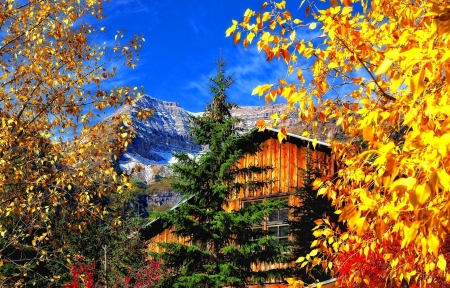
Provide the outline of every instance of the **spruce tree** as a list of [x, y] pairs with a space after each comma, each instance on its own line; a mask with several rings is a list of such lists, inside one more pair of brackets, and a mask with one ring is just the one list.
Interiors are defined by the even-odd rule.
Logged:
[[209, 89], [213, 97], [212, 101], [206, 108], [203, 116], [191, 119], [191, 132], [196, 144], [209, 146], [208, 152], [193, 158], [185, 153], [176, 154], [178, 162], [174, 167], [174, 171], [182, 181], [173, 184], [175, 190], [187, 196], [186, 201], [160, 217], [162, 222], [177, 235], [186, 239], [187, 243], [159, 243], [166, 250], [159, 257], [164, 273], [160, 283], [160, 287], [220, 287], [225, 286], [244, 287], [250, 283], [261, 283], [266, 280], [285, 276], [286, 271], [281, 269], [256, 272], [252, 270], [252, 264], [264, 262], [268, 263], [281, 262], [285, 257], [285, 246], [277, 243], [264, 231], [253, 230], [252, 227], [259, 224], [275, 209], [281, 208], [283, 203], [279, 201], [270, 201], [260, 204], [250, 205], [237, 211], [226, 211], [227, 198], [238, 192], [242, 185], [248, 185], [256, 189], [263, 187], [267, 183], [255, 182], [242, 184], [236, 183], [237, 176], [247, 173], [262, 173], [271, 167], [248, 167], [240, 170], [237, 165], [238, 160], [247, 153], [257, 153], [260, 144], [252, 131], [245, 133], [242, 128], [242, 120], [231, 116], [231, 110], [237, 106], [233, 103], [227, 101], [226, 91], [235, 80], [225, 74], [224, 66], [227, 64], [220, 58], [217, 62], [217, 76], [209, 79], [211, 83]]
[[[288, 221], [290, 229], [290, 233], [294, 235], [291, 248], [292, 254], [295, 258], [294, 260], [311, 252], [311, 248], [312, 242], [316, 239], [313, 235], [313, 230], [316, 225], [315, 220], [320, 219], [327, 218], [336, 224], [337, 219], [330, 201], [326, 198], [317, 195], [317, 190], [314, 190], [313, 183], [316, 178], [323, 176], [318, 168], [313, 157], [313, 153], [310, 147], [306, 147], [305, 168], [299, 168], [301, 171], [303, 185], [297, 188], [295, 194], [301, 201], [301, 205], [290, 207], [292, 212], [292, 216], [290, 221]], [[293, 273], [295, 277], [304, 281], [305, 283], [312, 282], [317, 279], [321, 281], [329, 279], [329, 275], [325, 274], [321, 267], [317, 266], [310, 271], [306, 271], [306, 269], [296, 266]]]

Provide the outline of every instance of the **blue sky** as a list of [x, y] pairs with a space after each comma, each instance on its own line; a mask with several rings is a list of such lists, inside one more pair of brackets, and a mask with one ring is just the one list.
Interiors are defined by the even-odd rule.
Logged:
[[[286, 69], [284, 62], [277, 60], [267, 64], [264, 52], [259, 55], [254, 45], [246, 52], [241, 45], [234, 46], [232, 39], [225, 36], [225, 31], [231, 24], [232, 18], [241, 22], [246, 7], [257, 11], [264, 1], [256, 0], [193, 0], [189, 1], [175, 0], [118, 0], [103, 4], [108, 17], [99, 24], [107, 29], [106, 37], [113, 39], [117, 29], [126, 29], [128, 34], [143, 34], [146, 41], [137, 67], [133, 70], [118, 63], [119, 72], [113, 83], [118, 85], [145, 86], [145, 93], [162, 100], [178, 102], [183, 108], [193, 112], [202, 111], [211, 98], [207, 89], [208, 81], [207, 77], [215, 74], [215, 62], [221, 50], [223, 56], [228, 62], [227, 71], [234, 74], [238, 79], [228, 94], [230, 99], [240, 105], [265, 105], [264, 99], [256, 96], [251, 96], [251, 92], [257, 85], [272, 82], [284, 76]], [[288, 7], [294, 12], [299, 1], [288, 1]]]

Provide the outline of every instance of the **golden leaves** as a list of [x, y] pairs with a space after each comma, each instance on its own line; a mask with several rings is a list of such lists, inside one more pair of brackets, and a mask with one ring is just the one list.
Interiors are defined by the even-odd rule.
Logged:
[[287, 132], [286, 128], [283, 127], [277, 134], [278, 139], [281, 144], [283, 141], [284, 140], [288, 139], [287, 138]]
[[237, 21], [234, 20], [232, 21], [233, 25], [228, 28], [225, 33], [227, 37], [233, 34], [236, 29], [237, 25]]
[[[286, 98], [290, 106], [298, 105], [301, 117], [306, 121], [334, 119], [349, 139], [358, 140], [332, 143], [333, 154], [343, 166], [339, 170], [336, 182], [325, 186], [320, 180], [314, 183], [315, 189], [333, 199], [341, 219], [349, 223], [348, 237], [362, 245], [361, 254], [368, 254], [369, 241], [385, 241], [391, 243], [398, 240], [407, 251], [390, 256], [389, 260], [394, 272], [386, 276], [388, 282], [402, 281], [399, 275], [411, 281], [428, 281], [428, 275], [438, 263], [438, 251], [445, 234], [450, 230], [450, 198], [446, 196], [450, 186], [449, 166], [450, 162], [450, 138], [449, 134], [450, 86], [448, 34], [450, 30], [449, 4], [441, 0], [431, 3], [394, 2], [387, 6], [380, 2], [358, 2], [363, 6], [362, 13], [353, 9], [353, 1], [344, 0], [341, 7], [337, 1], [332, 0], [320, 11], [314, 6], [300, 6], [299, 14], [314, 17], [307, 24], [296, 20], [296, 15], [276, 6], [262, 15], [265, 24], [242, 30], [261, 35], [257, 47], [265, 52], [268, 61], [278, 58], [284, 60], [286, 71], [272, 81], [283, 89], [279, 94], [273, 86], [266, 90], [259, 86], [253, 94], [265, 95], [266, 104], [280, 96]], [[407, 255], [413, 245], [422, 247], [417, 259], [417, 270], [401, 270], [408, 264]], [[349, 103], [337, 105], [332, 100], [322, 101], [345, 89]], [[335, 253], [342, 253], [350, 240], [343, 238]], [[319, 27], [322, 34], [311, 40], [306, 36]], [[425, 258], [433, 256], [433, 264]], [[445, 266], [441, 259], [439, 270]], [[370, 240], [360, 236], [369, 235]], [[288, 77], [292, 73], [298, 77]]]
[[376, 71], [375, 74], [379, 75], [385, 73], [391, 66], [393, 62], [393, 60], [386, 58], [380, 65]]
[[258, 94], [258, 96], [261, 96], [270, 89], [273, 85], [274, 84], [263, 84], [265, 85], [260, 85], [253, 89], [253, 90], [251, 95]]
[[258, 131], [260, 131], [260, 132], [265, 130], [266, 126], [266, 124], [265, 120], [261, 119], [257, 121], [255, 125], [257, 128], [258, 126]]
[[[0, 98], [2, 102], [0, 112], [0, 146], [2, 150], [0, 160], [0, 194], [7, 207], [0, 205], [0, 226], [14, 215], [16, 228], [0, 231], [12, 249], [26, 238], [36, 245], [36, 253], [45, 259], [49, 256], [41, 242], [51, 240], [53, 215], [65, 214], [67, 226], [74, 219], [83, 219], [88, 213], [91, 220], [102, 216], [96, 204], [101, 197], [116, 191], [119, 183], [123, 186], [127, 182], [126, 177], [117, 177], [117, 183], [112, 182], [111, 158], [124, 148], [124, 141], [129, 141], [131, 133], [123, 130], [113, 131], [121, 125], [112, 120], [106, 125], [98, 124], [91, 127], [91, 120], [100, 117], [95, 110], [115, 107], [131, 100], [137, 93], [133, 88], [114, 89], [110, 91], [102, 89], [103, 83], [114, 76], [115, 68], [102, 67], [100, 63], [109, 63], [107, 46], [91, 42], [89, 34], [106, 29], [94, 27], [84, 17], [87, 13], [102, 19], [102, 11], [95, 0], [79, 6], [75, 0], [63, 1], [32, 1], [11, 13], [4, 9], [0, 11], [3, 27], [1, 49], [2, 59], [14, 59], [14, 62], [3, 61], [0, 65]], [[116, 51], [123, 52], [116, 59], [123, 59], [128, 66], [133, 67], [143, 39], [134, 36], [117, 47]], [[44, 228], [48, 230], [44, 233], [33, 233]], [[119, 31], [117, 37], [124, 38], [123, 33]], [[85, 109], [90, 102], [92, 110]], [[71, 202], [69, 206], [68, 199], [69, 191]], [[117, 143], [113, 137], [119, 138]]]
[[234, 40], [234, 45], [236, 45], [240, 42], [241, 32], [237, 32], [235, 35]]

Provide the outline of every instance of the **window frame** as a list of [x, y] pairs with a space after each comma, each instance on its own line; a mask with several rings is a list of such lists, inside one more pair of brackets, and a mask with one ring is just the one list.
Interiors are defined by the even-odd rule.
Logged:
[[[253, 226], [253, 229], [261, 229], [264, 231], [269, 231], [270, 228], [276, 227], [277, 231], [276, 235], [270, 234], [270, 236], [275, 236], [277, 243], [287, 243], [291, 238], [289, 231], [289, 224], [285, 222], [290, 219], [290, 212], [289, 205], [290, 195], [278, 195], [271, 197], [246, 198], [240, 199], [240, 207], [241, 209], [249, 205], [248, 203], [256, 202], [263, 203], [267, 201], [283, 199], [287, 200], [286, 207], [284, 208], [277, 209], [271, 213], [271, 215], [268, 215], [261, 225]], [[277, 220], [270, 221], [270, 217], [274, 212], [278, 213]], [[287, 235], [281, 235], [283, 227], [287, 230]], [[282, 217], [282, 211], [286, 211], [286, 217]]]

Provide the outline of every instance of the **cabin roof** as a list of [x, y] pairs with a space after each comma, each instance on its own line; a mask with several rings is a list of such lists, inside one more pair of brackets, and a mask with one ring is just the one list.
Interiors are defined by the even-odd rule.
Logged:
[[[145, 239], [150, 239], [154, 237], [158, 234], [165, 229], [162, 224], [160, 217], [159, 217], [146, 224], [144, 229], [141, 232], [141, 237]], [[314, 141], [314, 139], [309, 138], [294, 134], [290, 133], [287, 133], [287, 140], [283, 141], [283, 143], [287, 142], [299, 145], [300, 146], [306, 146]], [[259, 132], [257, 131], [255, 132], [258, 140], [261, 143], [271, 138], [277, 138], [277, 134], [281, 131], [273, 128], [267, 128], [263, 131]], [[328, 155], [332, 153], [331, 152], [330, 144], [322, 141], [318, 141], [317, 140], [315, 150], [327, 153]], [[169, 210], [170, 211], [176, 210], [179, 206], [193, 198], [194, 194], [190, 196], [182, 199]]]

